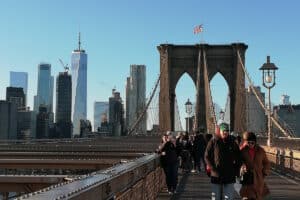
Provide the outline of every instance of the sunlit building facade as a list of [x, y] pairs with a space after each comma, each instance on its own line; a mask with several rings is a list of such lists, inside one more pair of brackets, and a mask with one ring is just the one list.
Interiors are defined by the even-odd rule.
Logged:
[[86, 120], [87, 114], [87, 55], [85, 52], [85, 50], [81, 49], [80, 37], [80, 33], [79, 36], [79, 43], [78, 49], [74, 50], [72, 53], [71, 61], [72, 83], [72, 111], [73, 131], [73, 135], [79, 135], [80, 133], [80, 120]]
[[[135, 122], [139, 117], [143, 111], [145, 107], [146, 103], [146, 66], [144, 65], [131, 65], [130, 68], [130, 76], [127, 80], [126, 87], [126, 123], [127, 129], [131, 129]], [[143, 118], [136, 129], [136, 133], [141, 134], [146, 134], [146, 116], [143, 117]]]

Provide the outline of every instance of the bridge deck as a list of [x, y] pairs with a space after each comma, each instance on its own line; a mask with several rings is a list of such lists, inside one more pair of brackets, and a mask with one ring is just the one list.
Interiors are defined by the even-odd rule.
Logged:
[[[177, 193], [172, 196], [168, 194], [166, 190], [162, 191], [159, 195], [157, 199], [160, 200], [166, 200], [170, 199], [175, 200], [180, 199], [184, 200], [197, 199], [210, 199], [210, 192], [211, 194], [210, 185], [210, 179], [203, 172], [199, 174], [192, 173], [188, 174], [179, 174], [179, 181]], [[286, 177], [284, 177], [274, 172], [273, 172], [266, 180], [269, 187], [271, 191], [270, 199], [275, 200], [289, 199], [287, 200], [299, 200], [300, 196], [300, 183]], [[238, 193], [240, 186], [239, 184], [235, 184], [235, 191], [236, 189], [235, 199], [240, 199]]]

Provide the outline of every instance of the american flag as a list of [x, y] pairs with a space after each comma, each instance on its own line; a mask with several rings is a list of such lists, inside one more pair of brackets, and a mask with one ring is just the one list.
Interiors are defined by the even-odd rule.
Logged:
[[199, 25], [195, 27], [194, 28], [194, 34], [197, 34], [202, 32], [203, 30], [203, 25], [201, 25], [203, 24]]

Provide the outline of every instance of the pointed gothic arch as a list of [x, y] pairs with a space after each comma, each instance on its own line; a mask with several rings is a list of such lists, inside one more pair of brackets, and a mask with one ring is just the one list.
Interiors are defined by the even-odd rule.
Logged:
[[203, 57], [206, 57], [206, 63], [208, 74], [208, 80], [210, 81], [217, 72], [220, 72], [228, 84], [231, 102], [230, 100], [231, 131], [241, 132], [245, 130], [245, 76], [238, 58], [237, 52], [239, 51], [243, 61], [243, 65], [245, 62], [245, 52], [248, 46], [243, 43], [234, 43], [227, 45], [211, 45], [207, 44], [185, 45], [162, 44], [157, 47], [160, 53], [160, 71], [161, 77], [160, 82], [159, 117], [160, 131], [174, 130], [174, 108], [175, 90], [176, 84], [184, 72], [188, 72], [195, 83], [199, 82], [196, 88], [197, 97], [196, 102], [196, 130], [203, 126], [206, 128], [209, 123], [206, 115], [207, 105], [205, 102], [207, 101], [205, 89], [207, 85], [205, 86], [203, 69], [204, 65]]

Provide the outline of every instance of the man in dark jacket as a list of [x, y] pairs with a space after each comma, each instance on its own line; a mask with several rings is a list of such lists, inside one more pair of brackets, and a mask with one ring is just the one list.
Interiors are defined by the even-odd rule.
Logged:
[[207, 170], [210, 171], [212, 187], [212, 199], [220, 200], [221, 199], [233, 199], [234, 189], [234, 184], [236, 180], [236, 175], [238, 175], [239, 169], [241, 165], [241, 160], [240, 151], [238, 146], [233, 137], [229, 135], [229, 125], [223, 122], [220, 126], [220, 135], [210, 140], [207, 146], [205, 153], [205, 159], [207, 166]]

